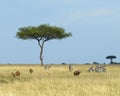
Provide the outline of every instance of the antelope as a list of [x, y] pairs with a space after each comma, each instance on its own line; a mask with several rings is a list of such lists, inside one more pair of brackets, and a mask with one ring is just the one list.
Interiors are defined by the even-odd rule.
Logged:
[[76, 70], [75, 72], [74, 70], [74, 76], [78, 76], [81, 72], [80, 70]]
[[17, 77], [20, 76], [20, 71], [16, 71], [15, 74]]
[[12, 76], [15, 77], [21, 76], [20, 75], [20, 71], [16, 71], [14, 74], [12, 71]]
[[33, 69], [29, 69], [30, 74], [33, 73]]

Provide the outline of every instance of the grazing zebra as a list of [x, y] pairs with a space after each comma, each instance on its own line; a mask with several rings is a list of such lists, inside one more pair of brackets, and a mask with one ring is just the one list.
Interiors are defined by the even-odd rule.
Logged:
[[93, 72], [94, 70], [93, 66], [91, 66], [88, 71], [89, 72]]
[[103, 66], [96, 66], [95, 68], [95, 72], [106, 72], [106, 68]]
[[33, 73], [33, 69], [29, 69], [30, 74]]
[[69, 71], [70, 73], [73, 69], [72, 65], [69, 65]]
[[74, 70], [74, 76], [78, 76], [81, 72], [80, 70], [76, 70], [75, 72]]
[[51, 66], [49, 65], [45, 65], [44, 68], [45, 69], [47, 70], [51, 68]]

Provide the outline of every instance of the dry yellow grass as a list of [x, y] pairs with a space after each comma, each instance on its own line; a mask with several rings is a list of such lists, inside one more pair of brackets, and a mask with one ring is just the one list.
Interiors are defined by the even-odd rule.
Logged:
[[[74, 77], [73, 72], [69, 72], [68, 67], [68, 65], [62, 65], [54, 66], [54, 64], [50, 70], [44, 70], [44, 68], [39, 65], [0, 65], [0, 96], [120, 96], [120, 66], [118, 65], [109, 65], [105, 68], [107, 68], [107, 72], [105, 73], [97, 73], [95, 72], [91, 73], [87, 72], [88, 68], [92, 65], [73, 65], [74, 69], [78, 70], [79, 69], [82, 71], [80, 75], [79, 76], [75, 76]], [[14, 78], [11, 74], [11, 73], [16, 71], [18, 70], [21, 72], [21, 76], [17, 78]], [[30, 67], [31, 68], [34, 70], [33, 74], [30, 74], [29, 71]]]

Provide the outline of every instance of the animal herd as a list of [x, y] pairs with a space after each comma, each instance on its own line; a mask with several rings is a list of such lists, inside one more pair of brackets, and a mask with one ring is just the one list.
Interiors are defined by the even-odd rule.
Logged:
[[[15, 77], [20, 77], [21, 74], [20, 71], [15, 71], [17, 72], [12, 72], [12, 76]], [[33, 69], [29, 69], [29, 73], [32, 74], [33, 73]]]
[[[94, 66], [91, 66], [88, 70], [88, 72], [106, 72], [106, 70], [105, 66], [96, 66], [94, 69]], [[12, 72], [12, 76], [16, 78], [16, 77], [20, 77], [21, 74], [20, 71], [15, 71], [17, 72]], [[81, 70], [75, 70], [73, 73], [74, 76], [79, 76], [81, 72]], [[72, 64], [71, 66], [70, 64], [68, 68], [70, 73], [71, 71], [72, 73], [73, 69]], [[28, 71], [31, 75], [33, 73], [33, 69], [28, 69]], [[43, 68], [48, 70], [48, 69], [52, 67], [50, 66], [43, 66], [45, 67]]]
[[[105, 67], [106, 66], [98, 65], [100, 66], [97, 65], [94, 69], [94, 66], [91, 66], [88, 70], [88, 72], [106, 72], [107, 71]], [[73, 72], [74, 76], [76, 76], [80, 75], [81, 71], [80, 70], [76, 70]], [[72, 65], [69, 65], [69, 71], [70, 73], [73, 69]]]

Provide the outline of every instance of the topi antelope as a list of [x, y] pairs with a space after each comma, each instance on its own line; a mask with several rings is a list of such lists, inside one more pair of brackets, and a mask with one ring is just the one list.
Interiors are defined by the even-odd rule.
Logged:
[[78, 76], [81, 72], [80, 70], [76, 70], [75, 72], [74, 70], [74, 76]]
[[33, 69], [29, 69], [30, 74], [33, 73]]
[[12, 76], [15, 77], [21, 76], [20, 75], [20, 71], [16, 71], [14, 74], [12, 71]]
[[17, 77], [20, 76], [20, 71], [16, 71], [15, 74]]

